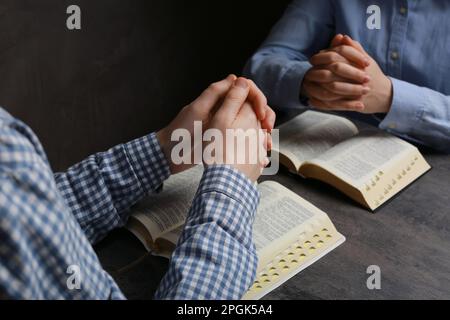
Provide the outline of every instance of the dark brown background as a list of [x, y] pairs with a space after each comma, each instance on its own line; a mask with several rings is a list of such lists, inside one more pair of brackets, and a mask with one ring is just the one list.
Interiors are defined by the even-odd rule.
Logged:
[[[0, 106], [30, 125], [40, 138], [47, 152], [54, 170], [61, 170], [93, 153], [158, 129], [167, 123], [179, 109], [198, 95], [207, 84], [231, 73], [240, 73], [245, 62], [265, 37], [273, 24], [283, 12], [288, 0], [259, 1], [101, 0], [0, 0]], [[82, 31], [69, 31], [66, 27], [66, 8], [72, 4], [80, 5], [82, 12]]]

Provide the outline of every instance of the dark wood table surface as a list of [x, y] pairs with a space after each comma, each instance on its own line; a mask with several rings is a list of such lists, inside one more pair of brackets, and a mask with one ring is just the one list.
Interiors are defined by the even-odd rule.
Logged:
[[[433, 169], [376, 212], [371, 213], [328, 185], [315, 181], [302, 179], [282, 170], [276, 177], [269, 177], [289, 188], [327, 213], [337, 228], [348, 239], [344, 244], [302, 272], [268, 295], [263, 299], [450, 299], [450, 156], [427, 150], [421, 150]], [[95, 248], [105, 269], [110, 272], [129, 299], [151, 299], [168, 266], [168, 260], [149, 255], [137, 239], [126, 230], [116, 230]], [[366, 283], [368, 277], [367, 268], [373, 264], [381, 268], [381, 290], [368, 290]]]

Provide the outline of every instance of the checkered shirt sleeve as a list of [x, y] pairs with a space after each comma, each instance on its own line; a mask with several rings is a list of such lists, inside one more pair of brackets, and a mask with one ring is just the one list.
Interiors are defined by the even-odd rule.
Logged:
[[206, 299], [210, 300], [227, 299], [240, 299], [254, 281], [257, 265], [257, 256], [252, 235], [252, 227], [257, 206], [259, 202], [259, 194], [254, 184], [236, 170], [226, 166], [213, 166], [206, 169], [189, 213], [186, 225], [175, 251], [172, 255], [168, 273], [164, 277], [156, 294], [156, 299]]
[[[123, 225], [127, 221], [129, 207], [159, 187], [169, 174], [169, 168], [154, 134], [136, 140], [90, 157], [65, 172], [53, 175], [43, 150], [37, 138], [25, 124], [13, 118], [0, 108], [0, 298], [29, 299], [124, 299], [124, 296], [112, 278], [102, 267], [91, 245], [102, 238], [112, 229]], [[188, 216], [188, 221], [165, 277], [157, 294], [157, 298], [201, 299], [240, 298], [250, 285], [255, 275], [257, 259], [252, 239], [252, 225], [259, 198], [257, 190], [253, 184], [241, 174], [231, 168], [219, 166], [207, 168]]]
[[102, 268], [93, 249], [76, 220], [67, 207], [57, 189], [51, 170], [38, 140], [27, 126], [10, 116], [0, 108], [0, 298], [17, 299], [95, 299], [124, 298], [120, 290], [112, 279]]
[[90, 241], [94, 243], [101, 239], [111, 230], [124, 225], [128, 218], [129, 211], [128, 209], [148, 194], [154, 192], [170, 176], [170, 172], [167, 160], [161, 150], [155, 134], [151, 134], [125, 144], [117, 146], [106, 152], [91, 156], [63, 173], [56, 173], [55, 178], [57, 186], [67, 205]]

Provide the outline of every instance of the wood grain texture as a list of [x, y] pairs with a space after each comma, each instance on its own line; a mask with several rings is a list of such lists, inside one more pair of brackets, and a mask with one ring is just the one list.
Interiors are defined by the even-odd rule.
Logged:
[[[421, 149], [433, 169], [373, 214], [335, 189], [321, 182], [303, 179], [284, 170], [274, 177], [267, 177], [261, 180], [275, 180], [326, 212], [339, 230], [348, 239], [345, 243], [265, 297], [266, 299], [450, 299], [450, 155], [445, 155]], [[126, 250], [115, 250], [116, 264], [109, 264], [109, 268], [128, 298], [150, 299], [168, 265], [167, 260], [146, 255], [142, 245], [128, 231], [120, 230], [106, 240], [98, 249], [101, 261], [111, 258], [113, 249], [122, 246], [124, 241], [128, 241], [129, 248], [140, 248], [135, 257], [120, 261]], [[366, 285], [367, 277], [366, 270], [371, 265], [378, 265], [381, 269], [381, 290], [369, 290]], [[280, 117], [281, 122], [292, 116], [288, 114]], [[104, 246], [110, 247], [109, 255]], [[130, 265], [123, 270], [123, 265]]]

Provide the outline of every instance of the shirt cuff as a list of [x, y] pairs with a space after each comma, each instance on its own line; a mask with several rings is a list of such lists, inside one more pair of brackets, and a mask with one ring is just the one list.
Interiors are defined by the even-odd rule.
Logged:
[[213, 192], [216, 192], [224, 194], [242, 204], [254, 218], [259, 202], [260, 198], [259, 192], [257, 188], [257, 184], [249, 180], [244, 174], [229, 166], [223, 165], [215, 165], [206, 167], [197, 192], [197, 195]]
[[398, 79], [391, 78], [393, 86], [393, 101], [389, 112], [380, 124], [380, 129], [381, 129], [401, 135], [406, 135], [414, 131], [414, 128], [418, 125], [422, 118], [427, 102], [427, 98], [417, 86]]
[[308, 107], [308, 105], [303, 104], [307, 101], [301, 101], [301, 89], [304, 77], [306, 73], [312, 66], [308, 61], [303, 61], [301, 62], [294, 62], [289, 65], [286, 71], [277, 85], [277, 90], [279, 99], [277, 99], [282, 104], [278, 107], [285, 108], [297, 108], [300, 106]]
[[151, 134], [127, 143], [123, 145], [125, 151], [129, 160], [131, 167], [139, 182], [144, 192], [148, 193], [157, 189], [171, 174], [169, 164], [162, 150], [155, 133]]

